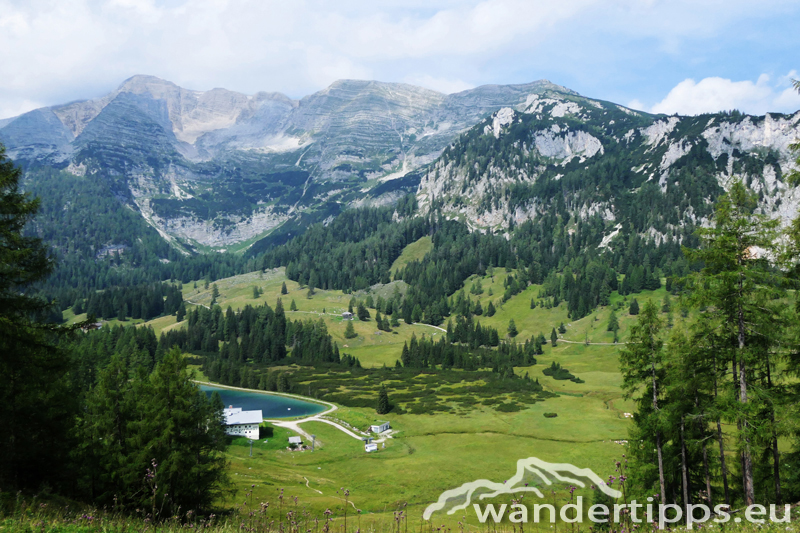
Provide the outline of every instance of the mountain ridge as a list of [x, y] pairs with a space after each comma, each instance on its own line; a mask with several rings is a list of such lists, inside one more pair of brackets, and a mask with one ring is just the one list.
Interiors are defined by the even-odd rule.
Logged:
[[[0, 129], [0, 141], [4, 142], [10, 155], [28, 169], [45, 166], [113, 182], [112, 189], [161, 233], [188, 249], [223, 249], [271, 233], [277, 226], [304, 213], [319, 221], [338, 211], [337, 205], [379, 205], [391, 202], [415, 188], [417, 178], [401, 179], [433, 161], [455, 137], [503, 105], [520, 106], [533, 92], [570, 91], [545, 80], [513, 86], [487, 85], [449, 95], [407, 84], [362, 80], [339, 80], [324, 89], [295, 101], [282, 93], [257, 92], [251, 96], [219, 88], [203, 91], [190, 90], [153, 76], [137, 75], [122, 82], [117, 89], [102, 97], [38, 109], [7, 121]], [[301, 173], [288, 181], [287, 172]], [[360, 191], [381, 191], [364, 196]]]
[[[796, 200], [779, 183], [789, 167], [788, 144], [797, 137], [800, 114], [758, 116], [710, 114], [705, 118], [653, 115], [585, 96], [546, 80], [514, 85], [486, 85], [448, 95], [412, 85], [371, 80], [338, 80], [322, 90], [297, 100], [276, 92], [247, 95], [221, 88], [197, 92], [153, 76], [135, 75], [104, 97], [43, 108], [0, 122], [0, 141], [5, 142], [9, 155], [31, 171], [46, 167], [107, 183], [120, 202], [135, 210], [173, 245], [186, 251], [238, 250], [262, 239], [328, 219], [347, 207], [389, 205], [408, 193], [416, 193], [423, 212], [436, 208], [448, 217], [462, 219], [474, 230], [507, 232], [553, 207], [558, 179], [571, 172], [573, 183], [580, 168], [612, 166], [604, 181], [620, 178], [627, 186], [578, 205], [567, 197], [569, 216], [603, 213], [611, 226], [603, 231], [607, 238], [622, 218], [618, 198], [655, 179], [664, 196], [674, 169], [688, 163], [715, 177], [706, 184], [720, 191], [734, 173], [765, 174], [763, 197], [772, 211], [796, 208]], [[684, 215], [694, 224], [703, 207], [694, 203]], [[643, 230], [666, 235], [668, 228]], [[611, 162], [626, 159], [627, 168]]]

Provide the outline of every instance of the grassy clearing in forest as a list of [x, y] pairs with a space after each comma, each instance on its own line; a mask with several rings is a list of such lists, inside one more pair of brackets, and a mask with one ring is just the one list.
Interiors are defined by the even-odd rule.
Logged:
[[[256, 496], [266, 498], [278, 487], [287, 487], [314, 507], [335, 505], [337, 488], [350, 487], [357, 505], [372, 513], [391, 508], [398, 502], [407, 502], [417, 511], [438, 497], [439, 492], [477, 478], [495, 478], [511, 475], [517, 459], [532, 456], [555, 462], [569, 462], [594, 468], [601, 477], [613, 471], [613, 460], [625, 452], [623, 446], [613, 443], [626, 438], [629, 422], [623, 414], [633, 410], [632, 403], [622, 399], [617, 358], [619, 346], [584, 345], [587, 332], [590, 342], [611, 342], [614, 335], [606, 330], [610, 308], [624, 299], [614, 294], [611, 305], [575, 322], [568, 319], [565, 302], [553, 309], [530, 309], [530, 300], [538, 295], [539, 286], [531, 286], [503, 304], [505, 269], [495, 269], [494, 275], [482, 278], [484, 293], [479, 297], [484, 310], [491, 300], [498, 307], [495, 317], [476, 317], [484, 325], [494, 326], [503, 335], [511, 318], [517, 323], [519, 342], [541, 332], [549, 339], [551, 329], [563, 322], [568, 330], [562, 337], [575, 343], [558, 342], [556, 347], [547, 346], [535, 365], [515, 369], [520, 376], [527, 372], [557, 397], [525, 405], [518, 412], [498, 413], [493, 404], [514, 398], [501, 397], [487, 403], [458, 403], [444, 395], [438, 399], [450, 410], [433, 414], [391, 413], [379, 417], [390, 421], [396, 433], [377, 454], [365, 454], [362, 443], [326, 424], [310, 422], [302, 427], [317, 434], [322, 447], [313, 453], [258, 449], [250, 459], [249, 447], [232, 444], [228, 451], [239, 487], [255, 484]], [[264, 273], [253, 273], [217, 281], [219, 305], [236, 309], [268, 302], [272, 307], [280, 296], [288, 317], [322, 319], [342, 351], [357, 356], [365, 367], [394, 366], [404, 343], [414, 334], [436, 336], [444, 333], [427, 325], [401, 323], [394, 333], [378, 332], [374, 320], [353, 322], [358, 338], [344, 339], [345, 324], [340, 315], [353, 296], [339, 291], [317, 290], [309, 299], [307, 289], [286, 278], [282, 268]], [[343, 408], [332, 415], [360, 428], [377, 419], [373, 408]], [[184, 300], [209, 305], [212, 292], [200, 283], [184, 285]], [[554, 360], [582, 379], [584, 383], [553, 379], [541, 373]], [[621, 342], [625, 341], [628, 326], [636, 319], [628, 315], [629, 297], [618, 311]], [[387, 380], [390, 396], [414, 394], [412, 386]], [[648, 298], [663, 299], [664, 290], [636, 295], [641, 305]], [[355, 381], [341, 392], [353, 395], [365, 394]], [[466, 294], [477, 278], [473, 277], [464, 284]], [[253, 285], [264, 293], [257, 299], [253, 298]], [[289, 294], [281, 295], [281, 284], [285, 283]], [[544, 413], [558, 413], [556, 418], [544, 418]], [[289, 311], [293, 299], [298, 311]], [[448, 388], [456, 395], [458, 386]]]
[[399, 269], [404, 268], [412, 261], [421, 261], [425, 256], [429, 252], [433, 249], [432, 237], [426, 236], [406, 246], [399, 257], [394, 261], [390, 269], [391, 274], [396, 273]]
[[[619, 341], [626, 342], [628, 329], [637, 318], [627, 313], [631, 298], [612, 294], [611, 304], [579, 320], [569, 321], [565, 302], [552, 310], [539, 306], [530, 310], [530, 298], [538, 299], [539, 286], [530, 286], [503, 304], [505, 269], [494, 269], [494, 275], [481, 278], [484, 291], [479, 297], [468, 293], [477, 276], [464, 283], [465, 293], [480, 301], [485, 311], [490, 301], [498, 308], [494, 317], [476, 317], [482, 325], [496, 327], [502, 338], [512, 317], [519, 332], [518, 343], [542, 332], [549, 341], [533, 366], [515, 368], [518, 375], [528, 374], [556, 396], [539, 402], [523, 402], [516, 393], [462, 400], [458, 389], [472, 384], [466, 382], [438, 383], [431, 392], [428, 385], [394, 381], [389, 371], [384, 381], [391, 396], [424, 404], [429, 391], [446, 410], [421, 414], [392, 412], [378, 416], [372, 407], [344, 407], [330, 416], [362, 429], [378, 419], [391, 421], [394, 433], [377, 452], [365, 454], [363, 443], [322, 422], [306, 422], [301, 428], [317, 435], [318, 449], [314, 452], [287, 451], [278, 437], [254, 446], [253, 458], [249, 456], [249, 442], [234, 440], [227, 450], [238, 495], [225, 501], [226, 506], [241, 502], [242, 494], [252, 489], [255, 500], [275, 502], [278, 489], [285, 488], [287, 495], [296, 496], [312, 511], [343, 509], [341, 487], [350, 488], [353, 503], [363, 511], [362, 520], [391, 524], [391, 513], [407, 503], [407, 511], [417, 525], [416, 517], [445, 490], [482, 477], [500, 482], [513, 474], [517, 460], [528, 457], [592, 468], [601, 478], [610, 475], [626, 447], [614, 442], [626, 439], [630, 420], [624, 416], [635, 408], [622, 398], [617, 346], [584, 343], [612, 343], [613, 333], [606, 331], [611, 308], [615, 308], [620, 324]], [[345, 323], [341, 317], [353, 295], [337, 291], [316, 290], [314, 294], [285, 277], [283, 268], [262, 273], [256, 272], [216, 281], [219, 306], [240, 309], [247, 305], [259, 306], [266, 302], [272, 307], [280, 297], [289, 318], [323, 320], [341, 351], [358, 357], [364, 367], [393, 367], [410, 335], [439, 337], [443, 332], [428, 325], [403, 323], [391, 333], [377, 331], [372, 308], [370, 322], [353, 321], [358, 337], [344, 339]], [[183, 285], [184, 299], [196, 305], [210, 305], [213, 289], [200, 282]], [[423, 256], [431, 244], [423, 239], [407, 247], [392, 269]], [[374, 378], [366, 388], [358, 379], [344, 384], [338, 392], [354, 397], [375, 395]], [[541, 372], [555, 361], [585, 382], [554, 379]], [[178, 326], [173, 317], [163, 317], [148, 323], [159, 331]], [[662, 289], [634, 295], [642, 306], [647, 299], [662, 300], [666, 291]], [[567, 330], [554, 348], [550, 344], [550, 331], [563, 322]], [[497, 403], [517, 401], [520, 411], [499, 412]], [[454, 527], [460, 515], [436, 518]], [[381, 291], [390, 294], [394, 287], [376, 287], [373, 298]], [[257, 299], [252, 296], [254, 285], [262, 293]], [[674, 320], [677, 324], [681, 313], [674, 309]], [[555, 418], [546, 418], [543, 413], [557, 413]], [[363, 299], [368, 292], [362, 290], [356, 296]], [[289, 294], [280, 294], [284, 282]], [[476, 524], [474, 513], [466, 522]], [[293, 300], [298, 311], [289, 311]]]
[[[352, 295], [336, 290], [318, 290], [309, 298], [307, 288], [301, 288], [298, 283], [285, 277], [284, 269], [280, 268], [263, 273], [250, 273], [216, 281], [220, 295], [216, 301], [224, 310], [229, 306], [238, 311], [247, 305], [260, 306], [267, 303], [274, 308], [279, 297], [288, 316], [293, 320], [324, 320], [330, 334], [341, 350], [359, 358], [364, 367], [393, 366], [400, 355], [404, 343], [411, 339], [412, 334], [438, 337], [444, 333], [440, 330], [423, 324], [407, 324], [400, 319], [400, 325], [391, 332], [379, 331], [374, 320], [377, 311], [370, 309], [371, 319], [364, 322], [354, 319], [353, 324], [358, 337], [347, 340], [344, 335], [347, 322], [342, 320], [341, 313], [347, 310]], [[183, 290], [184, 300], [200, 305], [209, 305], [212, 298], [212, 284], [206, 289], [201, 281], [194, 288], [194, 283], [185, 284]], [[263, 292], [259, 298], [253, 298], [253, 285]], [[286, 284], [288, 294], [281, 294], [282, 283]], [[289, 310], [293, 300], [298, 311]]]

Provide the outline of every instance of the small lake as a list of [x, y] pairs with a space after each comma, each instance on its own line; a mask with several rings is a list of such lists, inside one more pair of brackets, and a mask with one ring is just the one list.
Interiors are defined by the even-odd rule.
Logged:
[[324, 405], [284, 396], [218, 387], [201, 384], [199, 388], [209, 396], [215, 391], [219, 392], [225, 407], [232, 406], [241, 408], [245, 410], [261, 410], [264, 418], [274, 418], [308, 416], [320, 413], [328, 408]]

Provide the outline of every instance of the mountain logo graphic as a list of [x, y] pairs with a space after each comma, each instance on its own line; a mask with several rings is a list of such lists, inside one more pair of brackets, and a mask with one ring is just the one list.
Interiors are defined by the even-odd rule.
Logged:
[[443, 492], [435, 503], [428, 506], [423, 513], [423, 518], [428, 521], [435, 512], [446, 509], [449, 516], [464, 509], [475, 499], [481, 500], [507, 494], [530, 492], [541, 498], [545, 496], [537, 486], [552, 485], [554, 481], [566, 483], [582, 488], [586, 487], [587, 481], [596, 487], [608, 496], [615, 499], [622, 497], [622, 493], [612, 488], [589, 468], [581, 468], [565, 463], [549, 463], [535, 457], [518, 460], [515, 475], [503, 483], [482, 479], [466, 483], [457, 488]]

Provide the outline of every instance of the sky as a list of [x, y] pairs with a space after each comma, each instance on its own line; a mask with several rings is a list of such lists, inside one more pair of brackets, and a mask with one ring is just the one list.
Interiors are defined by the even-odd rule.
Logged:
[[688, 114], [735, 109], [751, 114], [800, 110], [800, 95], [790, 87], [792, 78], [800, 78], [800, 2], [793, 0], [383, 0], [0, 0], [0, 118], [13, 116], [35, 108], [102, 96], [135, 74], [155, 75], [189, 89], [204, 90], [221, 87], [249, 94], [276, 90], [296, 99], [322, 89], [337, 79], [368, 79], [415, 84], [448, 94], [486, 84], [514, 84], [546, 79], [586, 95], [650, 112]]

